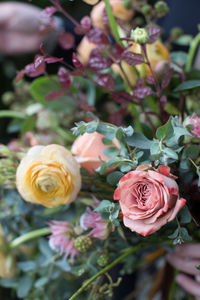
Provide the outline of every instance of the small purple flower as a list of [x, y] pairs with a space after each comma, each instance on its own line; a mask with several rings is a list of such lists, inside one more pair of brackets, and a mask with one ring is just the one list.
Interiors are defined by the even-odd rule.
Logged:
[[[81, 228], [85, 230], [92, 229], [89, 233], [88, 236], [90, 236], [97, 239], [105, 240], [108, 236], [110, 232], [110, 228], [109, 223], [107, 220], [103, 220], [100, 213], [97, 213], [91, 210], [91, 208], [87, 208], [85, 213], [81, 216], [80, 220], [80, 224]], [[96, 199], [95, 198], [96, 204], [92, 206], [94, 210], [99, 204], [99, 201]]]
[[49, 230], [53, 233], [49, 236], [49, 245], [51, 249], [55, 251], [60, 253], [60, 255], [61, 255], [65, 254], [65, 258], [67, 258], [70, 256], [72, 261], [73, 261], [75, 257], [79, 256], [79, 252], [74, 246], [74, 240], [75, 238], [73, 237], [74, 233], [73, 227], [70, 223], [63, 221], [56, 221], [54, 220], [48, 223], [50, 226]]
[[194, 127], [195, 128], [191, 130], [191, 133], [195, 136], [199, 138], [200, 138], [200, 119], [197, 115], [196, 113], [193, 113], [192, 117], [190, 117], [189, 122], [190, 120], [190, 125], [191, 123]]

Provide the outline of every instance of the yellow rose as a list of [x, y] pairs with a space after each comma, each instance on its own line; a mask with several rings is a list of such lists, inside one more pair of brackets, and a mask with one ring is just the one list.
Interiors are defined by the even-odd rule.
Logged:
[[15, 275], [16, 269], [15, 258], [9, 254], [8, 255], [7, 246], [7, 242], [3, 234], [3, 231], [1, 225], [0, 227], [0, 277], [3, 278], [11, 278]]
[[54, 207], [63, 204], [67, 204], [75, 200], [77, 195], [80, 190], [81, 184], [80, 167], [69, 151], [62, 146], [53, 144], [46, 146], [35, 146], [30, 149], [27, 154], [22, 160], [17, 170], [16, 181], [17, 188], [22, 197], [27, 201], [43, 205], [47, 207]]
[[136, 84], [138, 78], [135, 71], [134, 70], [132, 66], [128, 64], [124, 61], [122, 61], [121, 64], [121, 66], [123, 70], [123, 73], [122, 71], [118, 64], [112, 64], [112, 66], [111, 67], [114, 73], [121, 76], [126, 83], [130, 83], [133, 88]]
[[[157, 64], [161, 61], [169, 61], [170, 57], [169, 51], [168, 50], [161, 42], [157, 40], [155, 43], [151, 44], [147, 44], [147, 54], [153, 70], [155, 71], [156, 67]], [[136, 53], [141, 53], [141, 48], [139, 44], [133, 43], [133, 44], [129, 49], [129, 51]], [[145, 66], [146, 74], [147, 76], [151, 75], [151, 72], [148, 66], [146, 64]], [[141, 65], [136, 67], [139, 69], [137, 70], [141, 71]]]

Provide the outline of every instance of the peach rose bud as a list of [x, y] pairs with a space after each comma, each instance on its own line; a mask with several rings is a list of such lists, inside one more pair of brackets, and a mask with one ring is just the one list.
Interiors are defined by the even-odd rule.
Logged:
[[87, 170], [89, 173], [94, 174], [96, 169], [102, 165], [102, 160], [104, 161], [108, 161], [111, 159], [104, 154], [104, 149], [108, 147], [113, 147], [120, 148], [120, 145], [117, 139], [113, 139], [113, 145], [110, 146], [104, 145], [102, 139], [106, 137], [105, 136], [99, 133], [95, 132], [93, 133], [85, 133], [77, 138], [73, 144], [71, 150], [74, 155], [76, 155], [77, 160], [83, 168]]
[[127, 174], [120, 179], [119, 184], [114, 193], [114, 200], [119, 200], [120, 205], [122, 212], [124, 225], [132, 231], [136, 232], [144, 236], [147, 236], [157, 231], [168, 222], [174, 219], [180, 210], [185, 204], [187, 200], [180, 198], [179, 189], [173, 175], [170, 174], [170, 168], [166, 166], [160, 166], [156, 171], [147, 166], [139, 166], [136, 170], [128, 172]]
[[16, 175], [16, 182], [17, 188], [23, 199], [29, 202], [40, 204], [47, 207], [55, 207], [62, 204], [67, 204], [74, 201], [81, 187], [81, 182], [80, 169], [79, 165], [68, 150], [62, 146], [53, 144], [46, 146], [35, 146], [30, 149], [25, 157], [23, 158], [18, 167]]

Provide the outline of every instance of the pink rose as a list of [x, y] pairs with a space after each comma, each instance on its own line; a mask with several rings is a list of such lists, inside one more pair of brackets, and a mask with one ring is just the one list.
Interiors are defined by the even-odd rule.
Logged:
[[114, 193], [114, 199], [119, 200], [123, 216], [124, 225], [130, 229], [144, 236], [150, 235], [158, 230], [169, 221], [173, 220], [179, 211], [185, 204], [187, 201], [179, 196], [179, 189], [173, 175], [170, 174], [170, 168], [166, 166], [160, 166], [157, 170], [153, 169], [149, 166], [143, 166], [138, 167], [135, 171], [131, 171], [122, 177], [117, 188]]
[[196, 115], [198, 114], [194, 113], [193, 114], [192, 116], [188, 118], [187, 123], [190, 124], [194, 126], [194, 129], [192, 130], [191, 131], [192, 134], [198, 138], [200, 138], [200, 118]]
[[105, 136], [99, 133], [95, 132], [90, 134], [86, 133], [85, 133], [77, 138], [73, 144], [72, 147], [71, 152], [75, 155], [77, 160], [83, 168], [87, 170], [89, 173], [94, 174], [96, 169], [102, 165], [102, 160], [104, 161], [108, 161], [111, 159], [105, 155], [104, 152], [105, 148], [110, 147], [115, 147], [120, 148], [120, 145], [118, 141], [119, 140], [113, 139], [113, 145], [109, 146], [104, 145], [102, 139], [106, 137]]

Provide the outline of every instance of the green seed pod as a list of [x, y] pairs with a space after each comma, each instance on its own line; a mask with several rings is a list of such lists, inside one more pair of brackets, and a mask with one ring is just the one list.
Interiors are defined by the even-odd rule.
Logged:
[[164, 1], [158, 1], [155, 5], [154, 7], [156, 12], [157, 13], [159, 13], [157, 14], [163, 16], [165, 15], [169, 12], [169, 8], [166, 2]]
[[109, 261], [110, 261], [110, 257], [108, 253], [103, 253], [98, 257], [97, 262], [100, 267], [106, 267], [104, 266], [108, 265]]
[[152, 6], [148, 4], [144, 5], [141, 9], [141, 13], [142, 11], [143, 15], [146, 15], [144, 16], [151, 14], [152, 10]]
[[87, 236], [83, 235], [82, 235], [78, 237], [77, 237], [74, 242], [74, 246], [79, 252], [84, 253], [88, 251], [92, 246], [93, 242], [91, 238]]
[[136, 29], [131, 31], [131, 37], [136, 43], [143, 44], [148, 42], [149, 41], [149, 37], [148, 32], [145, 28], [141, 28], [137, 27]]
[[171, 29], [170, 33], [170, 37], [174, 40], [178, 38], [183, 34], [183, 30], [182, 29], [178, 27], [175, 27]]

